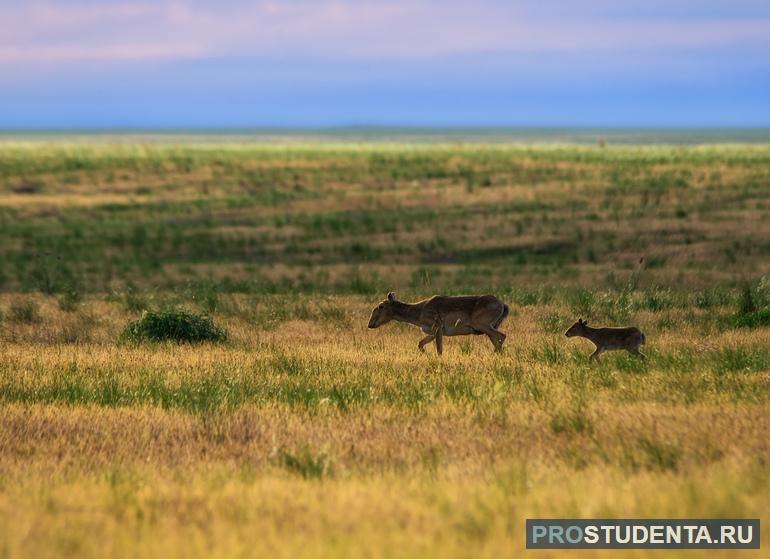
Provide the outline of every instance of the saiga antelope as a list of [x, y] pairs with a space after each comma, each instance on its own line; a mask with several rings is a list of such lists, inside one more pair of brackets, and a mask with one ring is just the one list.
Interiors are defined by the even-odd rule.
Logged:
[[497, 351], [501, 351], [506, 335], [497, 329], [510, 312], [509, 307], [494, 295], [468, 296], [434, 296], [416, 303], [407, 303], [397, 300], [395, 293], [391, 292], [372, 312], [368, 325], [372, 329], [377, 328], [393, 320], [413, 324], [419, 327], [426, 335], [418, 344], [418, 349], [424, 352], [424, 346], [435, 340], [437, 354], [443, 354], [443, 336], [480, 335], [487, 335]]

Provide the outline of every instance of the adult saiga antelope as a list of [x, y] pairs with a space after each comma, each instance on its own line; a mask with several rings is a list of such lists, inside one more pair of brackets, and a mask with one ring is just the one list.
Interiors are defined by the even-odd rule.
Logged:
[[596, 359], [605, 350], [625, 350], [641, 359], [646, 359], [646, 356], [638, 349], [642, 345], [646, 343], [646, 338], [643, 332], [636, 327], [616, 328], [595, 328], [589, 327], [587, 322], [580, 318], [564, 334], [568, 337], [582, 337], [591, 341], [596, 347], [595, 351], [591, 354], [590, 359]]
[[424, 346], [435, 340], [438, 355], [443, 353], [443, 336], [478, 335], [486, 334], [494, 345], [496, 351], [501, 351], [506, 335], [497, 329], [510, 312], [509, 307], [493, 295], [470, 296], [436, 296], [411, 304], [397, 300], [395, 293], [391, 292], [372, 312], [368, 325], [370, 329], [377, 328], [393, 320], [417, 325], [426, 335], [418, 344], [419, 351], [424, 351]]

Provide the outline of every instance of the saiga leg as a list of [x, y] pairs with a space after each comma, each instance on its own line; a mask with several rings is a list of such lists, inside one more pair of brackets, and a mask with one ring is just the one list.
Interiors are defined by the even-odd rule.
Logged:
[[432, 330], [432, 334], [435, 338], [435, 342], [438, 355], [442, 355], [443, 351], [443, 322], [440, 317], [437, 317]]
[[502, 345], [506, 338], [506, 335], [498, 330], [497, 330], [491, 326], [489, 326], [480, 330], [487, 335], [490, 340], [493, 344], [495, 351], [500, 352], [502, 351]]
[[428, 344], [434, 340], [436, 335], [430, 334], [429, 335], [422, 339], [418, 344], [418, 349], [422, 352], [424, 352], [424, 346]]

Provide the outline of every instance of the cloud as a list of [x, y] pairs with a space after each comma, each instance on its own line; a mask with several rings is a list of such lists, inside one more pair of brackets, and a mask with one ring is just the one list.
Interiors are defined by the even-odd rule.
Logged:
[[770, 4], [765, 0], [546, 0], [87, 0], [0, 0], [0, 126], [239, 126], [263, 124], [321, 125], [355, 122], [449, 124], [741, 124], [768, 123], [767, 91], [770, 86]]
[[683, 18], [680, 10], [667, 19], [664, 8], [645, 12], [645, 19], [636, 19], [631, 12], [608, 11], [614, 4], [597, 0], [581, 5], [586, 13], [576, 15], [573, 4], [552, 1], [521, 3], [483, 1], [471, 2], [427, 0], [357, 1], [348, 0], [228, 1], [213, 3], [175, 0], [151, 2], [120, 1], [89, 3], [64, 1], [55, 3], [0, 3], [0, 64], [36, 64], [89, 61], [163, 60], [212, 57], [293, 58], [380, 59], [424, 59], [485, 52], [576, 52], [596, 50], [671, 48], [711, 48], [727, 45], [757, 43], [770, 46], [770, 13], [751, 18], [751, 11], [744, 5], [739, 18], [713, 17], [713, 5], [704, 17]]
[[204, 52], [196, 45], [170, 44], [171, 45], [157, 44], [107, 45], [98, 47], [72, 44], [74, 45], [52, 46], [0, 47], [0, 63], [54, 63], [78, 61], [132, 61], [195, 58], [202, 56]]

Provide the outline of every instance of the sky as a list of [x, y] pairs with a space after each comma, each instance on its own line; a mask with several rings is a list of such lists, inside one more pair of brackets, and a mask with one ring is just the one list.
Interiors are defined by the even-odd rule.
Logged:
[[770, 1], [766, 0], [269, 0], [132, 0], [74, 1], [0, 0], [0, 129], [39, 128], [189, 128], [320, 127], [357, 125], [483, 127], [770, 127]]

